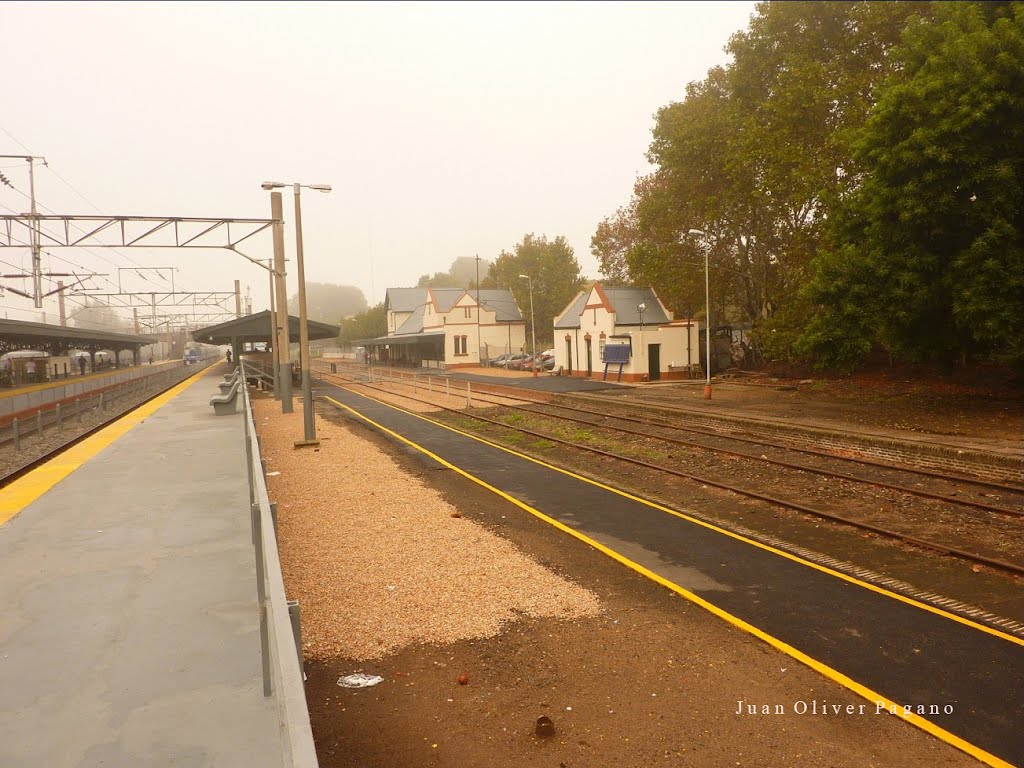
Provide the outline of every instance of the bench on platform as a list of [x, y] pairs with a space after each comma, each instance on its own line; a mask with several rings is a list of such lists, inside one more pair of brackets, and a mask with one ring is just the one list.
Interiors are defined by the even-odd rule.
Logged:
[[226, 393], [215, 395], [211, 398], [210, 403], [214, 408], [216, 415], [230, 415], [235, 413], [237, 404], [238, 394], [242, 385], [242, 379], [238, 378]]
[[240, 380], [240, 377], [236, 375], [230, 379], [225, 381], [218, 384], [221, 394], [225, 394], [230, 391], [233, 386]]

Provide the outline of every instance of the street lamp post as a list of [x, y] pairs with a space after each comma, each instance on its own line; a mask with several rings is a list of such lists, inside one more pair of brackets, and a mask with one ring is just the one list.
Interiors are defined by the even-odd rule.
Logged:
[[[296, 250], [296, 260], [298, 283], [300, 342], [300, 361], [303, 398], [304, 420], [304, 440], [295, 443], [296, 446], [315, 445], [320, 444], [316, 437], [310, 377], [310, 362], [307, 311], [304, 272], [304, 260], [301, 215], [300, 191], [303, 187], [320, 191], [325, 193], [331, 191], [331, 186], [324, 184], [305, 185], [293, 182], [295, 208]], [[264, 182], [262, 188], [267, 189], [287, 186], [281, 182]]]
[[531, 366], [533, 370], [533, 376], [537, 378], [536, 359], [536, 340], [532, 284], [532, 278], [528, 275], [520, 274], [519, 278], [528, 280], [530, 301], [531, 319], [532, 349], [532, 357]]
[[640, 319], [641, 343], [641, 350], [643, 350], [643, 343], [644, 339], [643, 332], [643, 314], [646, 309], [646, 303], [641, 303], [637, 305], [637, 310], [639, 314]]
[[[711, 325], [709, 291], [709, 249], [705, 243], [703, 247], [705, 258], [705, 282], [706, 304], [706, 384], [704, 390], [704, 399], [710, 400], [712, 397], [711, 374]], [[702, 230], [698, 229], [689, 229], [688, 234], [706, 237], [706, 233]]]

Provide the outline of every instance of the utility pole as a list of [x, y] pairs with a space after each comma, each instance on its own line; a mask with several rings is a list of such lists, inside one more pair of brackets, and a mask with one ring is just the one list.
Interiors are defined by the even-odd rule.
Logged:
[[234, 282], [235, 308], [236, 319], [241, 318], [242, 314], [241, 307], [240, 282], [237, 278]]
[[[30, 210], [29, 215], [29, 243], [32, 260], [32, 273], [33, 287], [32, 296], [35, 308], [42, 308], [43, 302], [41, 252], [39, 228], [39, 219], [34, 190], [34, 161], [39, 158], [45, 165], [47, 161], [43, 157], [15, 155], [0, 155], [0, 159], [22, 159], [28, 162]], [[8, 186], [12, 186], [5, 176], [4, 181]]]
[[476, 298], [477, 310], [476, 314], [477, 324], [477, 351], [478, 363], [481, 362], [480, 358], [481, 338], [480, 313], [481, 309], [480, 302], [480, 279], [479, 272], [480, 258], [477, 253], [475, 257], [476, 267]]
[[34, 160], [33, 156], [28, 156], [30, 188], [30, 214], [32, 225], [30, 229], [30, 244], [32, 256], [34, 307], [39, 308], [43, 307], [42, 297], [42, 271], [38, 214], [34, 191]]
[[[273, 260], [268, 258], [267, 263], [269, 283], [270, 311], [271, 347], [275, 358], [277, 355], [278, 337], [277, 328], [277, 316], [275, 294], [275, 285], [273, 265]], [[278, 366], [273, 363], [273, 357], [271, 366], [272, 370], [273, 392], [275, 399], [280, 399], [280, 383]]]
[[67, 326], [67, 321], [65, 307], [65, 300], [64, 285], [63, 281], [58, 281], [58, 295], [59, 317], [61, 326]]
[[276, 289], [277, 323], [276, 356], [278, 363], [278, 374], [282, 413], [293, 413], [290, 355], [290, 319], [287, 304], [284, 245], [283, 205], [281, 193], [274, 191], [271, 195], [272, 219], [274, 220], [273, 231], [274, 268]]

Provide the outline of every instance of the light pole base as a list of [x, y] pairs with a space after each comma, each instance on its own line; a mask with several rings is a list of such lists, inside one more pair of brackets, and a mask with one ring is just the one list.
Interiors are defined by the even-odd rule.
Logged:
[[712, 399], [712, 384], [706, 384], [703, 391], [703, 399], [708, 400]]
[[313, 446], [319, 446], [321, 442], [317, 439], [312, 440], [307, 440], [297, 441], [293, 444], [295, 448], [299, 448]]

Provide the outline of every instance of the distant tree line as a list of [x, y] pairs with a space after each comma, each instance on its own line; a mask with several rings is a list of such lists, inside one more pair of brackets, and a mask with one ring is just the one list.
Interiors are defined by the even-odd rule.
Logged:
[[852, 368], [877, 351], [903, 361], [964, 361], [973, 356], [1005, 356], [1024, 363], [1024, 119], [1024, 2], [916, 3], [910, 2], [762, 2], [746, 30], [733, 36], [726, 47], [733, 61], [686, 87], [684, 99], [658, 110], [648, 157], [656, 170], [636, 182], [630, 203], [599, 223], [590, 245], [607, 282], [652, 285], [677, 314], [704, 314], [704, 255], [710, 263], [713, 322], [750, 323], [757, 351], [766, 359], [808, 359], [823, 367]]

